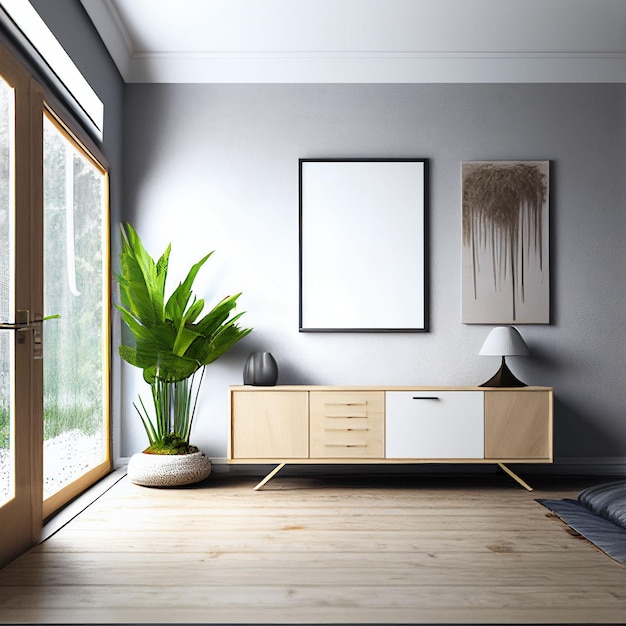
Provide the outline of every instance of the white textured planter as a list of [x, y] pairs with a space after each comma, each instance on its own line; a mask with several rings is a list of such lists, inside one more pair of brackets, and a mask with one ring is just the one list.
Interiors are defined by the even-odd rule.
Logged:
[[186, 485], [198, 482], [207, 478], [211, 472], [211, 462], [204, 453], [200, 451], [184, 455], [164, 455], [140, 453], [133, 455], [129, 461], [127, 471], [128, 478], [135, 484], [151, 487], [173, 487]]

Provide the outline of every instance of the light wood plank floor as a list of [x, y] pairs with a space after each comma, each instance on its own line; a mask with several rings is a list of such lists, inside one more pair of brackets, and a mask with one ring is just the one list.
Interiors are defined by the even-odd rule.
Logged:
[[564, 525], [533, 499], [537, 497], [572, 497], [591, 482], [530, 478], [538, 489], [529, 494], [504, 475], [449, 477], [438, 476], [394, 477], [278, 477], [262, 491], [252, 492], [256, 479], [221, 475], [193, 488], [169, 490], [146, 489], [130, 484], [126, 477], [57, 533], [0, 571], [0, 623], [198, 623], [624, 623], [626, 619], [626, 569], [566, 531]]

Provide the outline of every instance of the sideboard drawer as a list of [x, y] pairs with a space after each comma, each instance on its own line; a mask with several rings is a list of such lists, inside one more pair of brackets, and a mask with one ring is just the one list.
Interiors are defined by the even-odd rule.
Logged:
[[484, 455], [484, 393], [480, 391], [391, 391], [386, 393], [386, 457], [401, 459], [482, 459]]
[[312, 458], [384, 458], [384, 391], [350, 391], [346, 392], [336, 391], [311, 391], [310, 396], [310, 445]]

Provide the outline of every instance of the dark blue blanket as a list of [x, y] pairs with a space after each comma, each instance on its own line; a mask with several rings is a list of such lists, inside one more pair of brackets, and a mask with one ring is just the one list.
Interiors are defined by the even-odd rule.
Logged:
[[578, 499], [581, 504], [596, 514], [626, 529], [626, 481], [619, 481], [587, 488], [578, 495]]
[[538, 499], [538, 502], [553, 512], [569, 526], [613, 559], [622, 564], [626, 564], [626, 480], [600, 485], [588, 488], [579, 493], [577, 499], [564, 499], [560, 500]]

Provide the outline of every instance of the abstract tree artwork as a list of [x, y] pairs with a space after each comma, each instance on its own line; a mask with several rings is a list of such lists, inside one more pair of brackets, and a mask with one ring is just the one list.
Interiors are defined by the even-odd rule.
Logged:
[[476, 161], [462, 163], [463, 266], [462, 287], [462, 322], [470, 324], [534, 324], [549, 323], [549, 214], [548, 203], [549, 181], [549, 161]]

